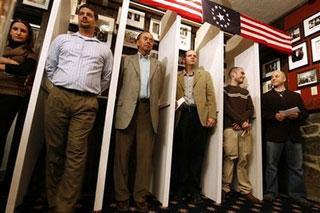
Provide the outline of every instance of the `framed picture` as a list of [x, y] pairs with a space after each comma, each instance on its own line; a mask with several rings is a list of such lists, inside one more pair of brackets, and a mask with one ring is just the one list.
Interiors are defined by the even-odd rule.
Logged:
[[180, 34], [180, 42], [179, 49], [186, 51], [191, 49], [191, 28], [192, 30], [191, 26], [186, 25], [182, 24], [181, 23]]
[[153, 18], [151, 18], [150, 22], [149, 31], [153, 36], [154, 40], [159, 41], [160, 37], [161, 27], [161, 21]]
[[270, 77], [271, 76], [273, 71], [280, 70], [281, 68], [280, 62], [280, 58], [277, 58], [262, 65], [262, 78]]
[[151, 50], [150, 55], [152, 57], [156, 59], [158, 59], [158, 51], [154, 50]]
[[97, 33], [97, 39], [101, 41], [106, 43], [110, 48], [111, 46], [111, 44], [114, 27], [115, 20], [112, 18], [100, 15], [99, 14], [99, 18], [97, 22], [97, 28], [98, 26]]
[[50, 2], [50, 0], [23, 0], [22, 2], [23, 4], [35, 7], [42, 9], [43, 9], [47, 10]]
[[[145, 13], [143, 12], [132, 9], [129, 8], [127, 18], [127, 25], [143, 30], [144, 30], [145, 20]], [[119, 24], [120, 21], [121, 7], [119, 7], [118, 15], [117, 18], [117, 22], [115, 23]]]
[[297, 86], [300, 87], [312, 84], [317, 83], [318, 79], [317, 78], [317, 70], [315, 69], [313, 69], [308, 71], [302, 72], [297, 74]]
[[320, 31], [320, 12], [317, 13], [308, 18], [303, 21], [305, 37], [306, 36], [310, 35], [318, 31]]
[[136, 31], [128, 29], [126, 29], [125, 32], [124, 42], [124, 46], [133, 48], [137, 48], [136, 42], [137, 36], [141, 33], [140, 31]]
[[295, 27], [290, 30], [289, 29], [289, 34], [290, 34], [292, 39], [291, 42], [293, 43], [301, 39], [300, 25], [299, 27], [299, 25]]
[[271, 80], [270, 80], [263, 82], [262, 88], [262, 92], [265, 93], [271, 90], [272, 88]]
[[292, 55], [288, 57], [289, 65], [289, 70], [293, 70], [294, 69], [308, 64], [308, 60], [307, 51], [306, 42], [305, 42], [293, 47], [292, 51]]
[[312, 61], [315, 62], [320, 60], [320, 36], [319, 36], [317, 37], [316, 37], [312, 39], [311, 39], [312, 55]]

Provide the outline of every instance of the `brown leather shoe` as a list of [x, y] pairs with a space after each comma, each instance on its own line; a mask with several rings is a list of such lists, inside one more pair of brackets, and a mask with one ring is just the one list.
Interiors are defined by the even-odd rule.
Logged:
[[148, 212], [149, 210], [148, 204], [144, 201], [145, 202], [136, 202], [136, 211], [141, 212]]
[[128, 211], [129, 209], [129, 200], [125, 200], [123, 201], [117, 201], [117, 210], [120, 211]]
[[252, 203], [257, 204], [255, 203], [260, 203], [262, 202], [251, 194], [253, 193], [249, 193], [247, 194], [243, 194], [243, 195], [246, 199]]

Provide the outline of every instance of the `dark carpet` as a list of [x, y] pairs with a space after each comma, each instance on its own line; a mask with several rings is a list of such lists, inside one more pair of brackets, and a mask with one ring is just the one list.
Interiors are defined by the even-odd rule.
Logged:
[[[320, 204], [312, 202], [314, 206], [310, 207], [304, 207], [297, 204], [289, 198], [285, 196], [277, 197], [274, 202], [263, 202], [260, 204], [253, 204], [248, 201], [237, 192], [232, 192], [227, 195], [225, 200], [221, 205], [217, 205], [211, 200], [203, 197], [203, 202], [199, 204], [195, 204], [189, 201], [188, 197], [177, 200], [171, 200], [168, 208], [163, 208], [159, 202], [154, 197], [149, 197], [147, 200], [150, 205], [150, 209], [149, 213], [164, 212], [196, 213], [209, 212], [225, 212], [229, 213], [240, 212], [261, 212], [284, 213], [291, 212], [295, 213], [304, 212], [320, 212]], [[26, 198], [24, 203], [16, 209], [16, 213], [32, 212], [36, 213], [47, 212], [47, 207], [42, 200], [33, 200], [30, 198]], [[92, 212], [93, 206], [93, 195], [88, 195], [82, 197], [82, 198], [77, 205], [77, 213], [81, 213]], [[109, 213], [112, 212], [117, 212], [115, 200], [107, 196], [105, 199], [103, 207], [103, 212]], [[1, 199], [0, 206], [0, 212], [4, 212], [5, 203], [5, 199]], [[132, 201], [128, 212], [136, 212], [136, 209]]]

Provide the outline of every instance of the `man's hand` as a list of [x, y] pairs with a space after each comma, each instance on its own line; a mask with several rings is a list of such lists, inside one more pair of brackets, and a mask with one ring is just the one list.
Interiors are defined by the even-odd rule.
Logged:
[[281, 123], [286, 117], [286, 115], [284, 113], [280, 112], [276, 113], [275, 116], [276, 120], [280, 121]]
[[216, 124], [216, 119], [212, 118], [208, 118], [207, 120], [206, 127], [214, 127]]
[[4, 57], [0, 57], [0, 64], [12, 64], [17, 65], [20, 64], [15, 61], [15, 60], [8, 58]]
[[241, 126], [235, 123], [233, 123], [233, 130], [239, 131], [237, 130], [242, 130]]
[[243, 122], [241, 126], [241, 128], [245, 130], [250, 128], [251, 126], [248, 120], [244, 122]]
[[288, 118], [294, 120], [292, 119], [297, 119], [299, 115], [299, 113], [298, 112], [294, 112], [287, 115]]

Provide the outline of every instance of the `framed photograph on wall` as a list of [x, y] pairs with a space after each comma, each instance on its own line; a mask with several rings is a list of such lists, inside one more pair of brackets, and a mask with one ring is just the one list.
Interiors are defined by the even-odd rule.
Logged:
[[156, 50], [151, 50], [150, 55], [152, 57], [156, 59], [158, 59], [158, 51]]
[[182, 24], [181, 23], [180, 34], [180, 42], [179, 49], [186, 51], [191, 49], [191, 28], [192, 30], [191, 26], [186, 25]]
[[[143, 30], [144, 30], [145, 22], [145, 13], [137, 10], [131, 9], [129, 8], [127, 16], [127, 25]], [[120, 20], [121, 11], [121, 7], [119, 7], [117, 19], [116, 23], [119, 24]]]
[[277, 58], [262, 65], [262, 78], [270, 77], [271, 76], [273, 71], [279, 70], [281, 69], [280, 58]]
[[128, 29], [126, 29], [125, 32], [124, 42], [124, 46], [133, 48], [137, 48], [136, 42], [137, 36], [141, 33], [140, 31], [136, 31]]
[[295, 27], [290, 30], [289, 29], [289, 34], [290, 34], [292, 39], [291, 42], [293, 43], [300, 40], [301, 38], [301, 36], [300, 25], [299, 25]]
[[271, 90], [272, 88], [271, 80], [270, 80], [263, 82], [262, 88], [262, 92], [265, 93]]
[[320, 36], [318, 36], [316, 37], [312, 39], [311, 39], [312, 55], [312, 61], [315, 62], [320, 60]]
[[292, 55], [288, 57], [289, 65], [289, 70], [293, 70], [294, 69], [308, 64], [307, 48], [306, 43], [305, 41], [304, 43], [302, 43], [293, 47], [292, 51]]
[[47, 10], [50, 2], [50, 0], [23, 0], [22, 2], [23, 4], [35, 7], [42, 9], [43, 9]]
[[297, 87], [300, 87], [316, 83], [318, 82], [317, 74], [317, 70], [315, 69], [313, 69], [308, 71], [302, 72], [297, 74]]
[[149, 31], [153, 36], [154, 40], [159, 41], [160, 37], [161, 27], [161, 21], [153, 18], [151, 18], [150, 22]]
[[114, 27], [115, 20], [113, 18], [100, 15], [98, 15], [97, 28], [98, 26], [97, 39], [99, 40], [106, 43], [110, 48], [111, 46], [111, 44]]
[[306, 36], [310, 35], [318, 31], [320, 31], [320, 12], [317, 12], [317, 13], [311, 16], [303, 21], [305, 37]]

